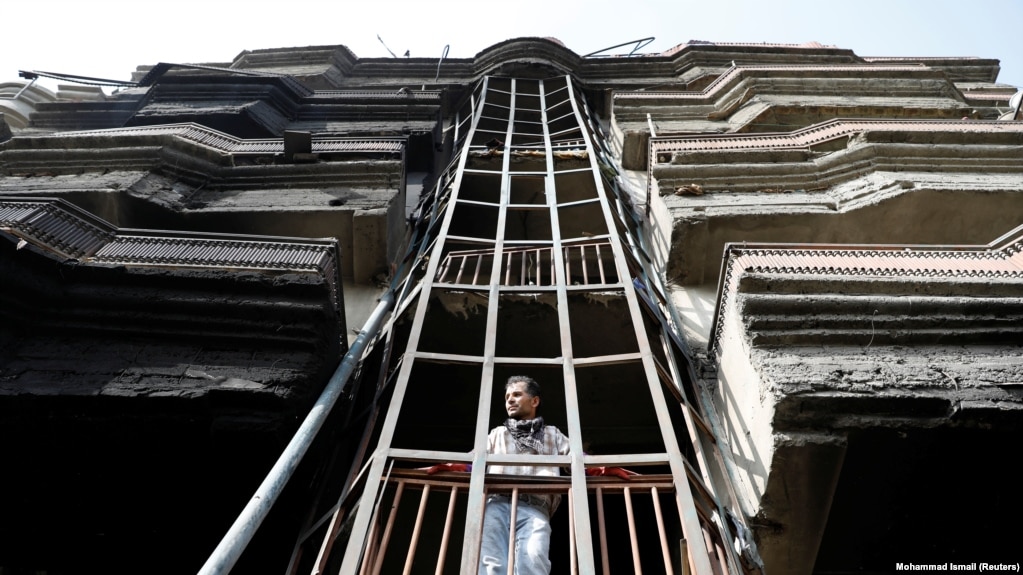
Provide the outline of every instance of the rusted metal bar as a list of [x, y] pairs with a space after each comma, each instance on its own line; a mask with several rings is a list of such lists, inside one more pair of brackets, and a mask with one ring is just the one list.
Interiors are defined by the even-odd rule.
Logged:
[[594, 244], [601, 283], [604, 284], [608, 283], [606, 277], [602, 255], [601, 253], [600, 244]]
[[386, 553], [400, 501], [405, 483], [404, 481], [398, 481], [397, 488], [393, 500], [387, 523], [379, 545], [378, 556], [376, 560], [372, 571], [372, 575], [379, 575]]
[[[574, 364], [575, 355], [572, 344], [567, 287], [570, 283], [570, 276], [563, 270], [557, 270], [557, 290], [558, 312], [562, 351], [565, 362], [562, 369], [566, 403], [568, 434], [570, 439], [572, 460], [571, 470], [573, 494], [582, 501], [587, 497], [585, 469], [583, 462], [582, 424], [580, 418], [579, 392]], [[595, 572], [592, 537], [588, 529], [578, 531], [577, 545], [579, 549], [580, 571], [588, 574]], [[560, 214], [556, 193], [548, 197], [551, 225], [552, 246], [560, 252], [564, 246], [561, 235]], [[551, 136], [545, 123], [544, 133], [546, 156], [547, 182], [555, 182]], [[578, 505], [575, 519], [579, 525], [590, 525], [588, 505]], [[572, 81], [569, 76], [564, 76], [563, 81], [570, 87]], [[547, 109], [546, 100], [541, 95], [541, 109]], [[573, 98], [573, 92], [571, 88], [565, 92], [567, 98]]]
[[607, 539], [603, 499], [603, 490], [599, 486], [596, 490], [597, 517], [598, 521], [599, 539], [603, 575], [610, 575], [609, 561]]
[[440, 273], [438, 278], [438, 282], [445, 283], [445, 279], [447, 275], [448, 270], [452, 262], [452, 256], [453, 255], [449, 254], [441, 265]]
[[579, 249], [580, 259], [583, 276], [583, 283], [587, 285], [589, 284], [588, 268], [586, 260], [585, 244], [581, 244], [583, 245], [579, 245]]
[[479, 254], [476, 260], [476, 265], [474, 271], [472, 285], [479, 285], [479, 277], [485, 256], [483, 254]]
[[719, 541], [715, 541], [714, 547], [720, 567], [722, 573], [725, 574], [729, 572], [728, 561], [728, 556], [725, 550]]
[[624, 494], [630, 538], [633, 559], [634, 573], [637, 575], [642, 575], [642, 570], [639, 553], [638, 544], [638, 538], [636, 529], [634, 513], [631, 495], [631, 488], [627, 487], [624, 490]]
[[445, 562], [450, 535], [459, 488], [456, 486], [451, 489], [448, 506], [445, 518], [445, 522], [438, 555], [435, 575], [442, 575]]
[[727, 563], [723, 563], [719, 552], [720, 550], [715, 548], [714, 541], [710, 532], [706, 525], [702, 525], [702, 531], [704, 542], [709, 554], [713, 553], [712, 559], [713, 557], [719, 560], [711, 563], [714, 575], [723, 575], [724, 572], [727, 572], [727, 568], [722, 572], [722, 567]]
[[519, 490], [517, 486], [512, 491], [510, 502], [509, 537], [507, 553], [507, 575], [515, 575], [514, 567], [515, 563], [516, 530]]
[[419, 507], [404, 567], [403, 575], [410, 575], [414, 560], [418, 544], [431, 486], [430, 484], [426, 484], [423, 488]]
[[538, 286], [543, 285], [542, 274], [542, 257], [544, 250], [538, 247], [535, 251], [535, 261], [536, 285]]
[[[496, 261], [492, 267], [488, 294], [493, 305], [487, 306], [486, 332], [484, 343], [484, 355], [491, 359], [483, 363], [480, 382], [475, 431], [473, 470], [471, 475], [466, 515], [465, 536], [462, 547], [460, 570], [464, 573], [471, 573], [478, 569], [480, 548], [479, 541], [485, 509], [485, 477], [487, 450], [487, 434], [489, 427], [489, 416], [493, 398], [494, 363], [492, 359], [496, 351], [497, 325], [500, 294], [500, 268]], [[504, 237], [507, 221], [507, 207], [510, 191], [506, 183], [502, 183], [493, 253], [504, 255]], [[510, 163], [509, 155], [505, 155], [502, 161], [502, 182], [507, 182]], [[486, 103], [486, 93], [491, 79], [485, 78], [481, 86], [482, 102]], [[464, 169], [468, 154], [463, 154], [460, 169]], [[511, 129], [509, 125], [505, 141], [509, 141]], [[482, 105], [478, 108], [482, 114]], [[475, 121], [472, 130], [476, 127]]]
[[504, 254], [505, 264], [505, 277], [503, 285], [511, 285], [511, 270], [513, 255], [512, 253], [507, 252]]
[[377, 549], [377, 536], [379, 529], [378, 521], [373, 521], [368, 536], [368, 543], [361, 566], [360, 565], [359, 575], [368, 575], [375, 558]]
[[663, 515], [659, 499], [659, 494], [656, 487], [651, 487], [651, 495], [655, 513], [660, 540], [666, 575], [674, 575], [666, 533]]
[[553, 249], [550, 249], [548, 252], [550, 257], [549, 268], [549, 275], [550, 281], [549, 285], [552, 286], [556, 284], [556, 274], [555, 267], [556, 269], [555, 260], [555, 253]]
[[692, 575], [691, 558], [690, 560], [688, 544], [684, 537], [679, 542], [682, 567], [682, 575]]
[[569, 518], [569, 541], [570, 575], [576, 575], [578, 572], [577, 549], [576, 542], [576, 533], [577, 527], [574, 520], [574, 512], [575, 500], [572, 492], [570, 489], [567, 494]]

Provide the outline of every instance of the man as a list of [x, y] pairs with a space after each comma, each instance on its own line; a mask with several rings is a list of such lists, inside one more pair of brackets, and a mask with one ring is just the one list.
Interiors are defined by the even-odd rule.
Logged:
[[[505, 385], [505, 407], [508, 417], [504, 424], [493, 429], [488, 435], [488, 452], [494, 454], [564, 455], [570, 453], [569, 439], [557, 427], [547, 425], [538, 413], [541, 402], [541, 388], [533, 378], [526, 376], [511, 376]], [[515, 538], [515, 572], [519, 575], [549, 575], [551, 565], [548, 555], [550, 540], [550, 518], [560, 503], [561, 495], [538, 495], [526, 494], [519, 497], [516, 513]], [[508, 495], [491, 494], [487, 498], [482, 532], [479, 575], [505, 575], [507, 571], [507, 557], [511, 508], [511, 501]], [[559, 476], [559, 467], [543, 466], [512, 466], [490, 465], [486, 472], [498, 474], [542, 476]], [[587, 469], [587, 475], [615, 475], [627, 479], [631, 472], [618, 468], [599, 468]], [[427, 469], [430, 474], [440, 471], [471, 471], [471, 466], [464, 464], [440, 464]]]
[[[505, 389], [505, 407], [508, 417], [504, 424], [493, 429], [488, 436], [488, 452], [494, 454], [531, 453], [541, 455], [566, 455], [570, 449], [569, 439], [556, 426], [548, 426], [538, 414], [541, 398], [540, 385], [529, 376], [513, 376], [507, 381]], [[549, 547], [551, 530], [550, 518], [560, 502], [560, 495], [522, 495], [517, 505], [515, 533], [515, 562], [518, 575], [550, 573]], [[479, 575], [495, 575], [507, 573], [507, 559], [511, 506], [511, 498], [506, 495], [490, 495], [487, 499], [482, 532]], [[488, 473], [541, 476], [559, 476], [559, 467], [522, 466], [494, 466], [488, 468]]]

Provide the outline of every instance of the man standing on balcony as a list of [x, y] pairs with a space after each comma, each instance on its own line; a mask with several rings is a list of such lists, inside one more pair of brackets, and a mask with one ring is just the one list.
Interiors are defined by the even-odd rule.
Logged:
[[[511, 376], [505, 386], [505, 407], [508, 417], [504, 424], [493, 429], [488, 436], [488, 452], [492, 454], [566, 455], [570, 450], [569, 439], [555, 426], [546, 425], [542, 416], [538, 415], [541, 402], [541, 387], [533, 378], [526, 376]], [[524, 494], [519, 496], [516, 512], [515, 539], [515, 572], [519, 575], [546, 575], [550, 573], [549, 551], [551, 530], [550, 519], [560, 502], [562, 496], [555, 494], [536, 495]], [[511, 513], [510, 496], [494, 494], [487, 497], [482, 533], [479, 575], [505, 575], [507, 571]], [[560, 476], [560, 468], [550, 466], [509, 466], [493, 465], [488, 467], [487, 473], [498, 474], [540, 476]], [[587, 469], [587, 475], [615, 475], [626, 479], [634, 473], [614, 466]], [[471, 471], [471, 466], [464, 464], [440, 464], [427, 469], [430, 474], [440, 471]]]
[[[488, 452], [494, 454], [566, 455], [570, 451], [569, 439], [555, 426], [546, 425], [542, 416], [538, 415], [541, 399], [541, 388], [533, 378], [526, 376], [512, 376], [505, 385], [505, 408], [509, 418], [490, 432], [488, 439]], [[550, 519], [560, 502], [561, 495], [540, 495], [526, 494], [519, 497], [516, 513], [515, 538], [515, 564], [518, 575], [535, 574], [547, 575], [550, 571], [549, 549], [551, 532]], [[507, 558], [511, 508], [510, 496], [505, 495], [490, 495], [487, 499], [482, 533], [479, 574], [484, 575], [503, 575], [507, 573]], [[488, 473], [540, 476], [559, 476], [559, 467], [535, 466], [495, 466], [488, 467]]]
[[[503, 425], [493, 428], [488, 437], [488, 452], [492, 454], [516, 454], [567, 455], [570, 449], [569, 439], [557, 427], [547, 425], [538, 413], [541, 401], [541, 389], [539, 384], [530, 376], [511, 376], [505, 384], [505, 409], [508, 415]], [[549, 547], [551, 530], [550, 518], [560, 502], [561, 495], [542, 495], [524, 494], [519, 496], [516, 512], [515, 539], [515, 572], [519, 575], [546, 575], [550, 573]], [[511, 513], [511, 496], [494, 494], [487, 497], [481, 540], [479, 575], [506, 575], [507, 569]], [[540, 476], [560, 476], [560, 468], [547, 466], [509, 466], [491, 465], [486, 472], [498, 474]], [[436, 465], [426, 470], [431, 474], [440, 471], [471, 471], [471, 465], [451, 463]]]

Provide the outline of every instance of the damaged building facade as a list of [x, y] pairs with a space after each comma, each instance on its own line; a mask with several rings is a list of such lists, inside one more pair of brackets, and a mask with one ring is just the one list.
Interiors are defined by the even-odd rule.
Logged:
[[[660, 54], [585, 58], [546, 38], [501, 41], [471, 58], [359, 58], [342, 45], [248, 51], [229, 62], [145, 65], [115, 90], [68, 84], [54, 93], [27, 79], [0, 85], [0, 408], [4, 455], [1, 572], [476, 573], [483, 500], [489, 493], [560, 494], [564, 502], [554, 515], [551, 560], [559, 573], [890, 573], [900, 564], [1016, 563], [1014, 530], [1003, 527], [1023, 510], [1007, 470], [1021, 433], [1023, 274], [1023, 129], [1015, 87], [997, 83], [998, 60], [977, 58], [868, 58], [835, 46], [687, 42]], [[573, 452], [540, 461], [566, 470], [548, 482], [486, 472], [488, 465], [526, 463], [486, 453], [486, 431], [500, 423], [503, 382], [525, 372], [545, 385], [545, 418], [569, 434]], [[279, 455], [302, 452], [258, 520], [245, 515], [279, 474]], [[426, 475], [421, 467], [451, 461], [474, 463], [472, 473]], [[629, 480], [586, 476], [586, 468], [612, 465], [640, 473]]]

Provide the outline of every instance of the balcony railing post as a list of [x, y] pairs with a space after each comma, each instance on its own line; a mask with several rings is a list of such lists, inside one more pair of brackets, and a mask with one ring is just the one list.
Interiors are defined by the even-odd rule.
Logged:
[[[387, 523], [380, 544], [372, 575], [379, 575], [386, 553], [400, 501], [404, 490], [405, 482], [399, 480], [392, 504]], [[387, 489], [386, 485], [382, 488]]]
[[636, 529], [634, 513], [631, 495], [631, 489], [628, 487], [624, 487], [624, 494], [629, 532], [632, 551], [634, 571], [635, 575], [642, 575], [642, 568], [640, 560], [638, 545], [638, 538]]
[[507, 575], [514, 575], [515, 557], [516, 529], [518, 505], [518, 498], [519, 490], [516, 486], [512, 491], [510, 507], [509, 532]]
[[444, 528], [437, 560], [437, 565], [435, 575], [442, 575], [446, 557], [447, 549], [449, 542], [451, 529], [453, 521], [455, 507], [459, 490], [457, 486], [452, 487], [446, 515]]
[[659, 499], [658, 491], [656, 487], [651, 487], [651, 493], [660, 540], [665, 568], [666, 575], [674, 575], [667, 539], [662, 511]]
[[570, 548], [569, 552], [570, 562], [570, 575], [577, 575], [578, 571], [576, 536], [577, 527], [574, 518], [575, 499], [571, 490], [568, 493], [569, 529], [569, 538]]
[[421, 532], [424, 517], [431, 486], [427, 483], [423, 488], [419, 507], [404, 568], [403, 575], [410, 575]]
[[596, 490], [596, 497], [599, 537], [603, 575], [610, 575], [608, 551], [605, 519], [603, 497], [603, 491], [599, 486]]

